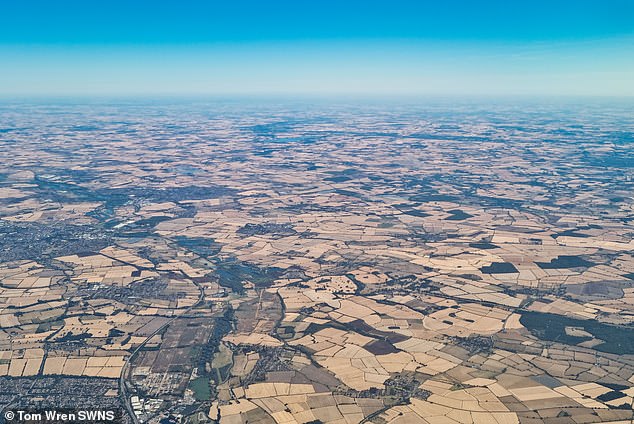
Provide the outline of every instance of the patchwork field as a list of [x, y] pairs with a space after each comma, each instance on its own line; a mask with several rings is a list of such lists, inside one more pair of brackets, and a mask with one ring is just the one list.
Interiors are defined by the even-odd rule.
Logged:
[[368, 105], [289, 105], [173, 104], [76, 106], [71, 103], [52, 109], [28, 105], [1, 108], [0, 126], [0, 407], [59, 403], [72, 392], [83, 393], [86, 406], [118, 406], [128, 422], [397, 424], [482, 423], [506, 424], [630, 422], [634, 417], [634, 124], [630, 108], [618, 104], [601, 107], [527, 103], [522, 110], [504, 105], [406, 105], [390, 108]]

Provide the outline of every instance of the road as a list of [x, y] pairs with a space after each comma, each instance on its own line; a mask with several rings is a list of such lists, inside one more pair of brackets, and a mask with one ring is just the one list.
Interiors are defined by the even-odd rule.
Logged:
[[[123, 366], [119, 379], [119, 392], [122, 402], [126, 409], [134, 424], [141, 424], [133, 410], [130, 399], [125, 382], [128, 369], [133, 360], [138, 353], [154, 336], [158, 334], [177, 319], [191, 312], [193, 309], [201, 304], [204, 298], [204, 290], [198, 283], [193, 282], [198, 288], [200, 292], [199, 297], [197, 302], [186, 309], [182, 315], [173, 317], [148, 336], [140, 345], [135, 348], [128, 359]], [[189, 278], [186, 274], [185, 276]]]

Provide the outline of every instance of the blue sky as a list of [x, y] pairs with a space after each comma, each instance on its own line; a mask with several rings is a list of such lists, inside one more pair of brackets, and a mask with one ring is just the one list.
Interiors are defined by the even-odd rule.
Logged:
[[334, 1], [223, 1], [89, 1], [55, 1], [0, 0], [0, 96], [67, 95], [209, 95], [248, 94], [471, 95], [581, 95], [634, 96], [634, 2], [629, 0], [538, 0]]

